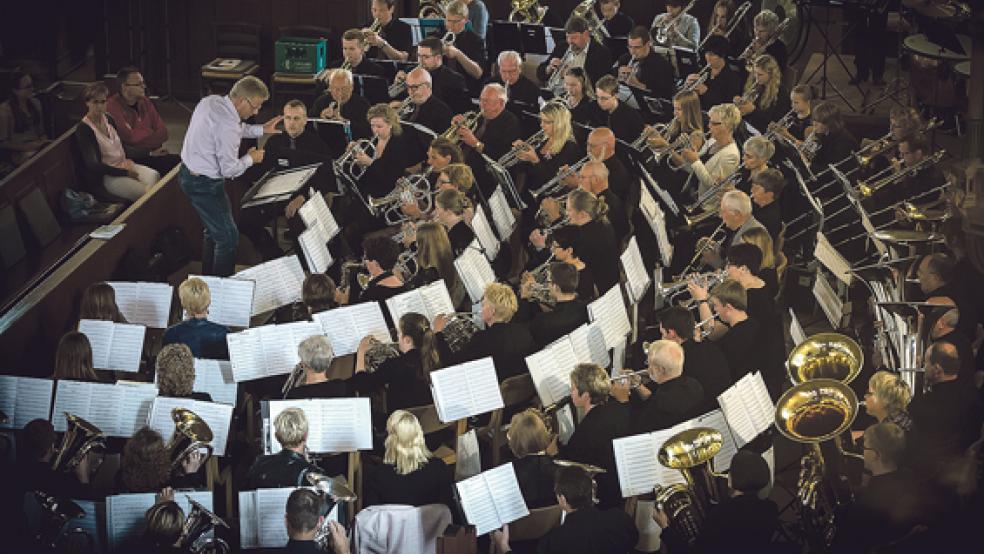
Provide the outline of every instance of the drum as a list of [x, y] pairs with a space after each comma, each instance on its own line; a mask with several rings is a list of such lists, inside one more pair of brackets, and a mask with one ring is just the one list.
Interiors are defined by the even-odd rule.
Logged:
[[[956, 61], [969, 60], [969, 54], [957, 52], [947, 49], [940, 45], [929, 40], [925, 34], [916, 34], [905, 38], [903, 42], [905, 49], [915, 54], [937, 60]], [[963, 48], [966, 53], [972, 51], [972, 40], [968, 35], [956, 34], [956, 38]]]

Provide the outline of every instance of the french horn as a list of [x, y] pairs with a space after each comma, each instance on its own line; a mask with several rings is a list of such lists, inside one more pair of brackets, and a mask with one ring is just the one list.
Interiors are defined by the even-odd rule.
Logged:
[[[331, 477], [315, 471], [310, 471], [304, 476], [308, 483], [314, 487], [316, 493], [322, 498], [323, 506], [323, 515], [327, 516], [336, 504], [344, 502], [354, 502], [357, 498], [356, 494], [351, 490], [345, 480], [340, 476]], [[316, 529], [314, 540], [321, 551], [330, 552], [330, 518], [324, 517], [322, 524]]]
[[52, 471], [58, 471], [69, 472], [74, 470], [90, 452], [105, 451], [105, 436], [99, 428], [80, 417], [65, 411], [65, 416], [67, 423], [67, 428], [52, 463]]
[[214, 448], [211, 444], [213, 437], [213, 432], [205, 421], [192, 411], [184, 408], [173, 408], [171, 414], [175, 427], [174, 431], [166, 447], [170, 456], [172, 473], [177, 472], [181, 467], [182, 461], [192, 453], [204, 448], [207, 452], [205, 460], [212, 455]]

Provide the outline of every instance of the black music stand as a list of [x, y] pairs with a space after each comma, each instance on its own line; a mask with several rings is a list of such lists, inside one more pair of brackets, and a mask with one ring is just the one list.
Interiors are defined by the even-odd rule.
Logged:
[[[489, 46], [488, 50], [489, 60], [493, 60], [497, 59], [498, 54], [505, 50], [514, 49], [519, 50], [522, 54], [523, 34], [520, 24], [515, 22], [499, 20], [491, 21], [491, 28], [489, 35], [488, 42]], [[519, 45], [518, 49], [515, 45]]]
[[542, 25], [536, 24], [523, 23], [519, 25], [520, 45], [524, 54], [535, 54], [548, 55], [550, 52], [547, 47], [547, 43], [546, 38], [547, 28]]
[[[797, 3], [812, 26], [821, 36], [824, 42], [823, 59], [821, 64], [808, 76], [800, 81], [807, 84], [815, 77], [817, 73], [821, 71], [820, 86], [820, 99], [826, 99], [828, 85], [852, 111], [858, 111], [840, 90], [830, 80], [827, 73], [827, 64], [831, 58], [835, 58], [852, 80], [857, 76], [850, 70], [839, 52], [842, 46], [857, 26], [857, 22], [847, 25], [846, 30], [835, 45], [830, 36], [830, 8], [846, 9], [851, 2], [843, 0], [807, 0]], [[813, 14], [814, 7], [824, 8], [824, 18], [821, 24]], [[858, 84], [853, 85], [863, 96], [867, 93]]]

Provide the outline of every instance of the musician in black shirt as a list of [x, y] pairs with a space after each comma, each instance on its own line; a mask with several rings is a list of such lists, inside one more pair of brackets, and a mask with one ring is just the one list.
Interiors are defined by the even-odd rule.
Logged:
[[307, 485], [305, 478], [309, 471], [318, 471], [320, 470], [307, 459], [307, 444], [309, 425], [304, 411], [299, 408], [293, 407], [282, 410], [273, 421], [275, 436], [282, 449], [276, 454], [262, 455], [255, 460], [248, 473], [246, 489], [293, 487]]
[[472, 30], [465, 28], [468, 21], [468, 8], [464, 2], [452, 2], [448, 5], [446, 15], [444, 20], [446, 32], [453, 33], [454, 38], [444, 45], [444, 54], [447, 59], [446, 66], [464, 76], [470, 97], [478, 96], [487, 71], [487, 57], [484, 40]]
[[774, 41], [762, 52], [773, 57], [776, 61], [781, 71], [784, 71], [787, 66], [788, 54], [786, 46], [782, 39], [777, 37], [773, 40], [778, 30], [779, 23], [781, 23], [777, 14], [771, 10], [765, 9], [756, 15], [753, 21], [756, 48], [770, 40]]
[[512, 416], [506, 436], [509, 448], [515, 458], [512, 462], [520, 489], [527, 507], [531, 509], [556, 505], [556, 498], [553, 492], [554, 473], [557, 467], [553, 462], [553, 457], [550, 453], [551, 443], [555, 439], [551, 437], [543, 417], [539, 411], [530, 408]]
[[610, 75], [605, 75], [595, 83], [595, 93], [598, 105], [601, 111], [600, 116], [596, 121], [596, 126], [609, 127], [619, 140], [631, 143], [639, 137], [644, 128], [644, 121], [639, 112], [619, 100], [617, 95], [619, 86], [617, 79]]
[[618, 59], [618, 72], [619, 80], [630, 86], [643, 90], [650, 96], [657, 98], [668, 99], [672, 98], [674, 91], [673, 69], [666, 57], [652, 50], [651, 37], [649, 30], [642, 26], [637, 26], [628, 34], [628, 46], [629, 52]]
[[679, 306], [674, 306], [660, 314], [659, 327], [662, 339], [676, 342], [682, 346], [684, 353], [683, 375], [696, 379], [704, 390], [704, 397], [699, 412], [704, 413], [717, 409], [717, 397], [731, 385], [731, 376], [727, 361], [720, 349], [711, 341], [695, 341], [695, 334], [702, 332], [702, 328], [697, 328], [693, 314], [689, 309]]
[[376, 59], [385, 58], [400, 61], [407, 61], [412, 47], [412, 29], [410, 25], [394, 17], [395, 0], [371, 0], [371, 11], [374, 21], [382, 25], [379, 34], [368, 31], [369, 24], [366, 30], [366, 40], [371, 46], [368, 52], [368, 57]]
[[553, 262], [548, 267], [548, 277], [547, 284], [550, 296], [554, 303], [551, 310], [541, 312], [533, 318], [530, 324], [530, 331], [538, 346], [542, 348], [548, 345], [557, 339], [573, 331], [582, 325], [589, 323], [586, 302], [578, 297], [578, 270], [573, 264], [561, 262]]
[[[629, 402], [632, 415], [631, 434], [639, 434], [668, 428], [700, 415], [700, 410], [704, 403], [704, 391], [701, 385], [695, 378], [683, 375], [684, 353], [681, 345], [667, 340], [657, 340], [650, 344], [648, 352], [648, 375], [657, 386], [652, 390], [648, 385], [640, 383], [632, 389], [631, 400], [628, 385], [629, 377], [622, 378], [613, 386], [612, 393], [620, 402]], [[622, 369], [623, 373], [631, 371]]]
[[767, 168], [752, 177], [750, 195], [753, 205], [753, 217], [765, 227], [774, 241], [778, 241], [782, 225], [780, 204], [778, 200], [785, 185], [785, 178], [778, 169]]
[[765, 133], [769, 124], [782, 118], [790, 109], [789, 100], [789, 95], [782, 86], [782, 76], [781, 69], [770, 55], [764, 54], [755, 59], [745, 87], [745, 92], [742, 97], [735, 96], [735, 103], [739, 108], [745, 121], [761, 133]]
[[[537, 75], [542, 83], [546, 83], [555, 72], [573, 67], [582, 67], [593, 83], [610, 72], [612, 65], [612, 57], [608, 48], [593, 39], [588, 22], [581, 16], [571, 16], [565, 26], [566, 42], [557, 44], [554, 50], [547, 59], [538, 66]], [[575, 52], [563, 68], [565, 57], [571, 48]]]
[[[449, 105], [433, 94], [432, 74], [422, 68], [416, 68], [409, 73], [406, 78], [407, 87], [410, 104], [403, 109], [403, 102], [394, 101], [389, 104], [396, 109], [402, 109], [399, 117], [409, 122], [424, 126], [440, 136], [450, 127], [452, 112]], [[415, 152], [413, 159], [418, 159], [423, 157], [422, 153], [427, 151], [431, 136], [424, 132], [420, 132], [410, 126], [411, 142]]]
[[609, 177], [608, 170], [604, 163], [598, 162], [588, 162], [582, 166], [578, 176], [580, 187], [585, 190], [604, 200], [609, 209], [607, 215], [618, 242], [622, 243], [630, 233], [630, 226], [625, 204], [622, 199], [609, 188]]
[[382, 66], [370, 60], [365, 56], [366, 48], [365, 34], [359, 29], [349, 29], [342, 35], [342, 58], [332, 61], [327, 65], [331, 68], [337, 68], [347, 65], [346, 69], [350, 70], [354, 75], [385, 76], [385, 72]]
[[540, 88], [522, 73], [523, 60], [521, 55], [513, 50], [506, 50], [499, 53], [496, 64], [498, 76], [496, 82], [505, 86], [510, 104], [515, 103], [522, 104], [524, 109], [531, 111], [538, 107], [540, 96]]
[[[812, 113], [813, 126], [819, 142], [818, 150], [809, 164], [811, 169], [816, 173], [827, 168], [829, 164], [836, 164], [843, 161], [852, 155], [858, 148], [858, 141], [845, 127], [841, 111], [837, 104], [826, 101], [814, 106]], [[842, 172], [850, 169], [851, 162], [837, 166]]]
[[602, 117], [601, 109], [595, 99], [594, 88], [584, 69], [575, 67], [567, 70], [563, 79], [566, 105], [571, 113], [572, 124], [574, 125], [574, 134], [578, 143], [583, 143], [591, 130]]
[[[417, 47], [417, 56], [420, 66], [425, 69], [431, 74], [433, 94], [445, 102], [456, 112], [463, 112], [471, 108], [467, 87], [464, 77], [456, 71], [444, 65], [443, 60], [443, 54], [445, 46], [439, 38], [429, 37], [420, 41]], [[396, 79], [400, 80], [402, 73], [398, 73]]]
[[[609, 36], [616, 37], [628, 36], [635, 26], [634, 20], [629, 16], [620, 10], [621, 4], [621, 0], [601, 0], [597, 3], [600, 14], [600, 18], [608, 32]], [[648, 29], [646, 31], [648, 36]]]
[[758, 351], [763, 343], [760, 342], [760, 323], [747, 314], [747, 293], [739, 282], [731, 280], [727, 280], [711, 289], [707, 297], [693, 296], [698, 303], [708, 303], [727, 330], [715, 343], [719, 346], [727, 361], [731, 374], [731, 383], [736, 382], [746, 374], [760, 369]]
[[333, 351], [326, 337], [322, 335], [316, 335], [303, 340], [298, 347], [298, 354], [299, 362], [295, 371], [302, 370], [303, 375], [286, 394], [286, 398], [293, 399], [318, 398], [341, 398], [349, 395], [349, 389], [345, 381], [338, 379], [328, 379], [327, 375], [333, 360]]
[[312, 107], [312, 112], [321, 118], [341, 121], [347, 125], [348, 132], [338, 132], [336, 125], [318, 125], [318, 133], [327, 144], [336, 157], [343, 153], [348, 143], [356, 139], [368, 139], [371, 134], [366, 116], [370, 106], [366, 99], [353, 93], [354, 89], [352, 74], [348, 70], [337, 69], [330, 73], [327, 92], [316, 99]]
[[[407, 290], [401, 279], [392, 273], [400, 251], [399, 246], [388, 237], [378, 236], [364, 238], [362, 244], [364, 264], [370, 278], [365, 289], [358, 287], [354, 302], [350, 302], [352, 283], [342, 283], [336, 293], [336, 301], [340, 304], [359, 303], [369, 301], [383, 301]], [[389, 312], [384, 309], [384, 315], [389, 319]], [[392, 322], [388, 322], [388, 326], [392, 328]]]
[[[734, 97], [740, 94], [741, 88], [741, 76], [737, 71], [731, 68], [727, 62], [727, 58], [730, 52], [730, 46], [727, 39], [721, 36], [713, 36], [707, 39], [704, 48], [704, 57], [710, 73], [705, 81], [694, 89], [700, 97], [702, 107], [706, 110], [713, 106], [725, 103], [731, 103]], [[687, 77], [685, 87], [689, 86], [699, 78], [698, 74], [692, 74]]]
[[464, 218], [466, 211], [473, 208], [463, 193], [456, 189], [449, 189], [438, 192], [434, 199], [434, 219], [444, 225], [447, 230], [453, 256], [458, 257], [471, 245], [475, 238], [475, 234]]
[[[492, 82], [484, 87], [479, 98], [480, 117], [476, 129], [471, 129], [462, 124], [458, 130], [459, 144], [467, 145], [466, 161], [473, 171], [483, 195], [487, 197], [493, 192], [497, 182], [487, 172], [483, 154], [494, 160], [498, 159], [511, 149], [514, 141], [521, 138], [521, 125], [516, 115], [505, 109], [507, 98], [506, 89], [501, 85]], [[463, 118], [460, 114], [451, 120], [460, 122]]]
[[576, 251], [592, 271], [600, 294], [605, 293], [619, 282], [619, 245], [613, 229], [607, 218], [608, 206], [604, 200], [583, 189], [577, 189], [568, 194], [566, 208], [567, 217], [571, 224], [578, 228], [579, 234]]

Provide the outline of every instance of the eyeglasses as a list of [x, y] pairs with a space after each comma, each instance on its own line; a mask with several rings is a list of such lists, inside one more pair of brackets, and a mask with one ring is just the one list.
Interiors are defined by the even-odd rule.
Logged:
[[146, 83], [144, 82], [139, 82], [137, 83], [124, 83], [124, 86], [135, 87], [142, 87], [140, 88], [146, 87]]
[[414, 91], [419, 89], [427, 85], [427, 83], [421, 83], [417, 84], [407, 84], [407, 89], [411, 91]]
[[447, 24], [455, 24], [463, 23], [465, 20], [462, 18], [445, 18], [446, 25]]
[[253, 110], [258, 112], [261, 106], [257, 106], [252, 103], [252, 102], [248, 97], [243, 97], [246, 102]]

